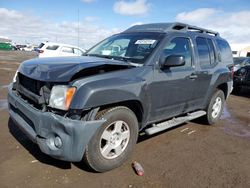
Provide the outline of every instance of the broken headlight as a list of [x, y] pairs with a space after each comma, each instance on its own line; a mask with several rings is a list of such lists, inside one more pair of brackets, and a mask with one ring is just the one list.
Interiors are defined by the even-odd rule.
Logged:
[[74, 95], [76, 88], [74, 87], [70, 87], [62, 85], [53, 86], [53, 87], [51, 91], [50, 97], [49, 104], [50, 107], [62, 110], [68, 110]]

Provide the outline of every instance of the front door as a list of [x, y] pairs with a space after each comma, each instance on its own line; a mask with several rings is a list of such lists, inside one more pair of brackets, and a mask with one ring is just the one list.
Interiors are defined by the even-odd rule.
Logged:
[[152, 102], [151, 115], [151, 121], [163, 120], [189, 111], [193, 108], [190, 104], [193, 103], [189, 101], [195, 100], [193, 97], [193, 92], [196, 87], [196, 77], [195, 71], [192, 60], [193, 54], [192, 46], [191, 41], [188, 37], [174, 37], [168, 41], [162, 50], [163, 55], [166, 57], [170, 55], [181, 55], [185, 57], [185, 65], [178, 67], [172, 67], [165, 69], [155, 68], [154, 75], [154, 80], [151, 86], [151, 98]]

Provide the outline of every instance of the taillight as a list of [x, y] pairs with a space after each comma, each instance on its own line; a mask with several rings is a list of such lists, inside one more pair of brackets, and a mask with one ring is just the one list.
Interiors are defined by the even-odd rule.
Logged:
[[40, 50], [37, 52], [42, 53], [44, 52], [44, 50]]

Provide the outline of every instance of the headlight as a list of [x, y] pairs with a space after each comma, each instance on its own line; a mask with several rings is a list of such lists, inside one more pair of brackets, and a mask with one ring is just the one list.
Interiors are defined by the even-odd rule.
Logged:
[[68, 110], [72, 100], [74, 94], [76, 89], [75, 87], [71, 87], [60, 85], [56, 86], [53, 86], [50, 97], [49, 104], [50, 107], [59, 109], [64, 110]]
[[16, 79], [18, 72], [18, 70], [17, 70], [13, 78], [13, 83], [17, 82], [16, 81]]

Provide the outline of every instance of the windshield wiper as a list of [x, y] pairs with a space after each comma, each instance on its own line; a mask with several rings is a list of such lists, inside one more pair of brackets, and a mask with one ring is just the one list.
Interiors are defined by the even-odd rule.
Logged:
[[115, 56], [106, 55], [94, 54], [87, 54], [87, 56], [92, 56], [104, 58], [115, 60], [123, 61], [130, 64], [134, 66], [142, 66], [142, 64], [136, 63], [130, 60], [134, 59], [129, 57]]

